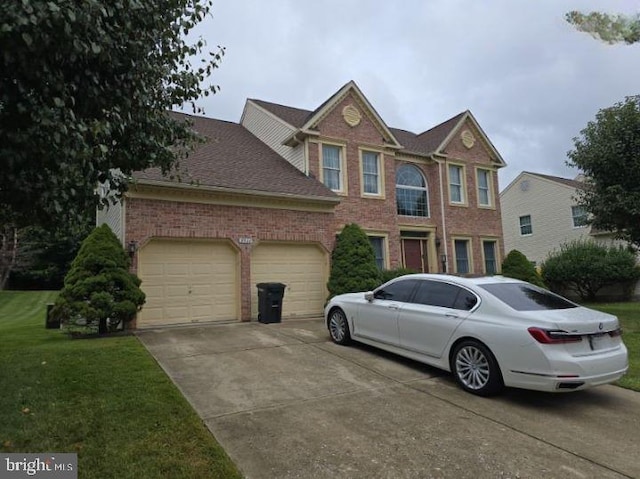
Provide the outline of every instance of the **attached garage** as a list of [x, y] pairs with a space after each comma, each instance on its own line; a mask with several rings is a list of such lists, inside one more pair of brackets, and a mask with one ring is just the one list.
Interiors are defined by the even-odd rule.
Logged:
[[237, 251], [228, 241], [152, 239], [139, 250], [138, 263], [138, 275], [142, 281], [141, 289], [146, 293], [146, 302], [137, 319], [137, 327], [148, 327], [209, 321], [239, 320], [239, 260]]
[[328, 277], [328, 254], [323, 248], [315, 244], [285, 243], [260, 243], [253, 249], [251, 259], [251, 283], [252, 291], [251, 314], [252, 320], [257, 319], [258, 311], [258, 297], [256, 285], [263, 282], [278, 282], [286, 284], [282, 314], [283, 318], [317, 317], [321, 316], [327, 296], [326, 284]]

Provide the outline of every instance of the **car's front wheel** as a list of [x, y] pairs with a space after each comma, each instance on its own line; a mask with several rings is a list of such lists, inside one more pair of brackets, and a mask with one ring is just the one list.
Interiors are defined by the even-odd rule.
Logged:
[[498, 364], [495, 358], [489, 349], [483, 344], [474, 340], [466, 340], [456, 346], [451, 359], [451, 369], [457, 382], [464, 390], [477, 395], [484, 396], [490, 396], [499, 393], [504, 387], [501, 372]]
[[328, 327], [331, 339], [337, 344], [344, 345], [348, 344], [351, 340], [348, 322], [345, 314], [343, 310], [339, 308], [335, 308], [329, 313]]

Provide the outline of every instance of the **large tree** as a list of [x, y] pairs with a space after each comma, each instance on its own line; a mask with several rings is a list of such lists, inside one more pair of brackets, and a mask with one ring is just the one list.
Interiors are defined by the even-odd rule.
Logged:
[[22, 0], [3, 3], [0, 13], [0, 174], [0, 225], [12, 223], [18, 226], [50, 223], [67, 214], [73, 215], [96, 201], [94, 190], [98, 182], [108, 181], [111, 188], [121, 193], [126, 190], [128, 178], [133, 171], [155, 166], [167, 173], [174, 172], [179, 159], [196, 137], [187, 125], [174, 120], [165, 113], [173, 107], [190, 103], [196, 111], [195, 100], [218, 89], [206, 81], [225, 51], [203, 53], [204, 40], [186, 41], [187, 35], [211, 10], [211, 0], [56, 0]]
[[578, 11], [570, 11], [565, 17], [567, 21], [580, 31], [588, 33], [594, 37], [610, 44], [623, 42], [629, 44], [640, 42], [640, 14], [629, 15], [615, 14], [611, 14], [599, 12], [591, 12], [586, 14]]
[[581, 190], [579, 199], [592, 216], [591, 221], [594, 227], [602, 230], [616, 232], [617, 236], [640, 247], [640, 96], [633, 96], [611, 107], [603, 109], [598, 112], [594, 121], [590, 121], [579, 137], [574, 138], [574, 149], [568, 153], [569, 158], [568, 165], [578, 167], [586, 175], [585, 188]]

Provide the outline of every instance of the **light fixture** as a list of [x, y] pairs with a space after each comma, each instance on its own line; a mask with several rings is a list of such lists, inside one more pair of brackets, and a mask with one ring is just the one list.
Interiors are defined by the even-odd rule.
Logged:
[[132, 256], [136, 253], [138, 245], [137, 246], [137, 242], [132, 240], [132, 241], [129, 242], [127, 246], [127, 250], [129, 255]]

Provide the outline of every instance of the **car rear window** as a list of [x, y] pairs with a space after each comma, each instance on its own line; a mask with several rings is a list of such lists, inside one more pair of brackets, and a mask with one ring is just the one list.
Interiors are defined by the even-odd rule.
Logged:
[[512, 283], [491, 283], [478, 286], [487, 291], [512, 308], [519, 311], [553, 310], [575, 308], [577, 305], [557, 295], [543, 289], [528, 284]]

